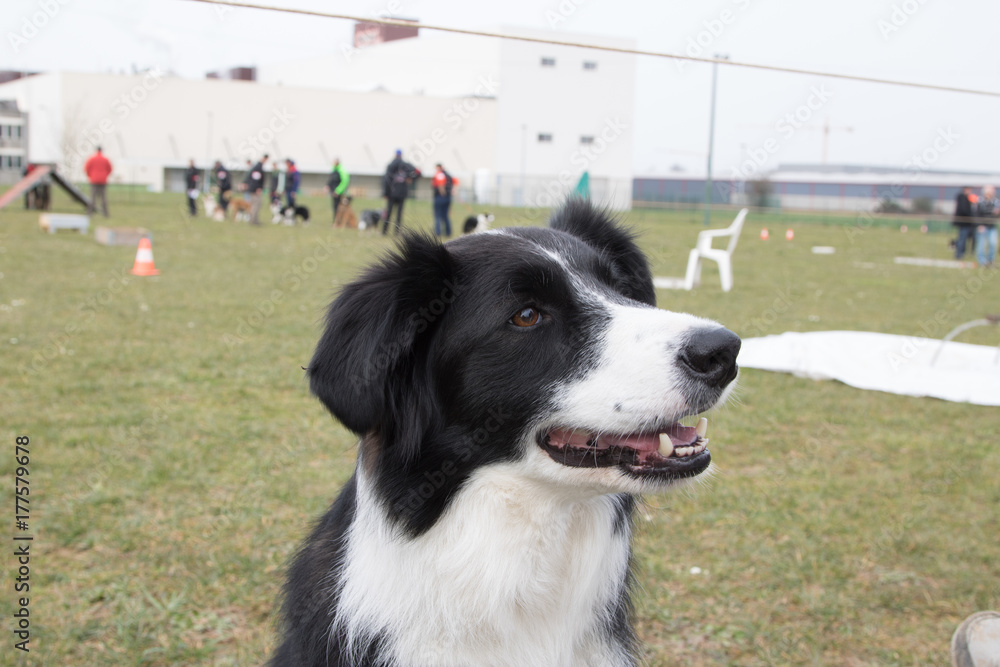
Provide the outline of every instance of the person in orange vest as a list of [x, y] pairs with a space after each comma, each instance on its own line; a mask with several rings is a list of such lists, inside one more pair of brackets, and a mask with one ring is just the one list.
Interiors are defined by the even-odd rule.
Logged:
[[96, 204], [99, 198], [101, 202], [103, 216], [109, 217], [106, 195], [106, 185], [108, 177], [112, 171], [112, 164], [103, 154], [100, 146], [98, 146], [95, 153], [85, 162], [84, 170], [91, 185], [91, 202], [89, 213], [96, 213]]
[[452, 233], [449, 211], [452, 201], [452, 191], [455, 181], [439, 162], [436, 166], [436, 172], [432, 180], [434, 221], [434, 235], [451, 237]]

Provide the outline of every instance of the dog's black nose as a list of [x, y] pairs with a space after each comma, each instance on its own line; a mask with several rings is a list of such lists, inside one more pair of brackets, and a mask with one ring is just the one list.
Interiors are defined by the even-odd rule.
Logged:
[[727, 385], [736, 377], [738, 369], [736, 361], [741, 345], [741, 340], [736, 334], [725, 328], [714, 327], [697, 329], [689, 334], [689, 340], [682, 349], [679, 356], [682, 365], [691, 376], [713, 387], [721, 388]]

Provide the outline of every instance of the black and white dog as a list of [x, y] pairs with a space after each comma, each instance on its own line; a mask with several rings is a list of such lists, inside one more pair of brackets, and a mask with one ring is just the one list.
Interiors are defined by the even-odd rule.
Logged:
[[270, 664], [277, 666], [613, 666], [638, 664], [639, 650], [630, 617], [631, 514], [638, 494], [676, 487], [708, 470], [711, 460], [704, 429], [678, 423], [723, 401], [737, 373], [738, 336], [712, 321], [656, 308], [650, 268], [631, 235], [585, 202], [573, 200], [554, 216], [550, 228], [510, 228], [458, 238], [444, 245], [415, 234], [404, 239], [398, 251], [348, 285], [330, 307], [325, 330], [308, 369], [312, 389], [334, 416], [361, 437], [355, 473], [294, 559], [284, 591], [282, 640]]
[[277, 224], [282, 223], [290, 227], [300, 221], [304, 225], [308, 225], [310, 217], [310, 212], [308, 208], [302, 205], [290, 206], [282, 206], [280, 202], [272, 204], [271, 208], [273, 216], [272, 223]]
[[382, 218], [382, 213], [379, 211], [371, 209], [367, 209], [362, 211], [358, 224], [358, 228], [361, 232], [367, 229], [372, 229], [377, 231]]
[[481, 232], [488, 230], [491, 224], [494, 220], [493, 214], [489, 213], [485, 213], [467, 217], [463, 224], [463, 234], [467, 234]]

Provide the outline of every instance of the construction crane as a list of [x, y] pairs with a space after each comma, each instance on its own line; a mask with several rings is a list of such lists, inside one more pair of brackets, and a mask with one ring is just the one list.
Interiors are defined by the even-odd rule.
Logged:
[[[823, 138], [821, 164], [827, 165], [829, 137], [831, 131], [838, 131], [853, 132], [854, 128], [850, 126], [831, 126], [827, 116], [822, 126], [814, 125], [799, 125], [795, 126], [795, 130], [805, 130], [814, 131], [818, 130], [823, 132]], [[760, 129], [764, 128], [773, 130], [775, 126], [742, 124], [738, 127], [745, 128], [749, 128]]]
[[829, 137], [831, 130], [850, 132], [853, 133], [854, 128], [850, 126], [830, 126], [829, 117], [825, 118], [823, 126], [820, 128], [814, 125], [803, 125], [800, 129], [814, 130], [821, 129], [823, 133], [823, 138], [822, 159], [821, 164], [826, 165], [827, 163]]

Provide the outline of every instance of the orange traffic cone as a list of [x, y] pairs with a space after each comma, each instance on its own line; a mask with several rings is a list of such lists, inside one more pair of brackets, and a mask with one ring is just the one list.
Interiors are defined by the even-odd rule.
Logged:
[[760, 233], [760, 238], [763, 240], [768, 240], [769, 237], [769, 233], [767, 228], [763, 228]]
[[790, 241], [794, 239], [794, 232], [792, 229], [788, 229], [786, 232], [785, 236], [786, 240]]
[[151, 244], [149, 238], [143, 237], [139, 243], [133, 268], [130, 273], [139, 276], [150, 276], [159, 275], [159, 271], [155, 268]]

